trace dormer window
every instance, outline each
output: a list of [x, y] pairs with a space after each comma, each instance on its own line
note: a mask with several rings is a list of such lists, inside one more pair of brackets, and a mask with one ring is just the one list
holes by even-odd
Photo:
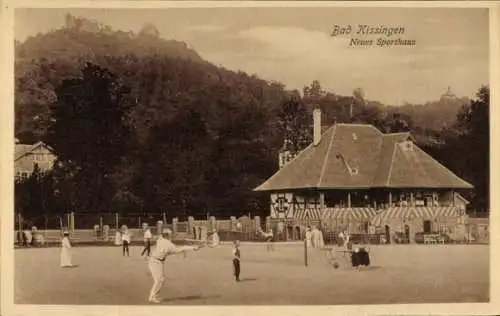
[[353, 175], [357, 175], [358, 173], [358, 168], [354, 168], [356, 167], [352, 168], [351, 169], [351, 174]]
[[358, 138], [357, 134], [353, 133], [352, 135], [352, 139], [355, 141], [359, 139]]
[[405, 151], [413, 151], [414, 147], [413, 149], [413, 142], [409, 140], [402, 142], [402, 149]]

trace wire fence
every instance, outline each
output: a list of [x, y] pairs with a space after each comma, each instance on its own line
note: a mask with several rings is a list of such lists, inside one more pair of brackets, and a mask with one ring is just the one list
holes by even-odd
[[[83, 242], [112, 242], [115, 234], [123, 225], [127, 226], [132, 233], [134, 241], [142, 242], [142, 225], [147, 222], [153, 234], [157, 234], [161, 227], [171, 228], [178, 238], [205, 239], [213, 231], [217, 231], [221, 241], [231, 241], [235, 240], [256, 242], [264, 240], [261, 230], [272, 231], [276, 242], [305, 240], [307, 228], [317, 227], [323, 233], [323, 237], [326, 244], [340, 244], [341, 240], [339, 236], [340, 232], [348, 231], [352, 242], [369, 244], [404, 243], [425, 243], [425, 234], [421, 232], [416, 233], [411, 238], [402, 231], [395, 231], [390, 238], [384, 231], [369, 231], [364, 221], [339, 222], [335, 223], [318, 220], [298, 219], [274, 219], [269, 217], [262, 221], [259, 217], [251, 218], [247, 217], [218, 220], [214, 217], [207, 219], [199, 220], [189, 217], [187, 221], [180, 222], [175, 218], [168, 222], [166, 214], [120, 214], [116, 213], [94, 214], [81, 214], [67, 213], [67, 214], [31, 216], [27, 219], [20, 215], [15, 216], [16, 240], [18, 244], [22, 243], [20, 231], [33, 230], [44, 236], [46, 240], [59, 240], [63, 230], [69, 230], [75, 240]], [[489, 243], [489, 220], [485, 218], [471, 218], [465, 228], [464, 236], [458, 242], [485, 244]], [[449, 243], [458, 241], [445, 234], [444, 242]]]

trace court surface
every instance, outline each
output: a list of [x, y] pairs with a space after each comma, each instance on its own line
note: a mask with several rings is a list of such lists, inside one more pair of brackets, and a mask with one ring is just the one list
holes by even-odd
[[[161, 294], [164, 305], [251, 305], [255, 304], [276, 305], [286, 304], [301, 305], [426, 303], [489, 302], [489, 270], [488, 245], [399, 245], [371, 246], [372, 266], [361, 272], [344, 266], [344, 262], [340, 260], [341, 268], [334, 269], [321, 251], [311, 252], [309, 266], [305, 268], [303, 246], [299, 244], [275, 244], [275, 252], [266, 252], [265, 244], [243, 244], [241, 248], [242, 258], [242, 282], [236, 283], [232, 278], [231, 245], [223, 245], [216, 249], [205, 248], [197, 252], [188, 253], [186, 259], [181, 255], [170, 256], [166, 264], [166, 282]], [[73, 247], [73, 262], [79, 267], [67, 269], [59, 268], [59, 248], [15, 249], [15, 304], [70, 304], [127, 305], [147, 304], [147, 298], [152, 282], [146, 260], [140, 257], [141, 247], [131, 247], [131, 257], [123, 257], [119, 247], [82, 247]]]

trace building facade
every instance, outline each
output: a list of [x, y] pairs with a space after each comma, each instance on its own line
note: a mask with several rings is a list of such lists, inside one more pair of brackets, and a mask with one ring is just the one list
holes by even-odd
[[41, 174], [42, 174], [52, 169], [53, 165], [56, 160], [56, 157], [48, 146], [44, 142], [39, 142], [31, 145], [15, 143], [15, 155], [14, 160], [15, 178], [17, 182], [28, 178], [33, 172], [35, 168], [35, 165], [37, 165]]
[[[321, 113], [319, 109], [314, 109], [314, 142], [286, 163], [281, 161], [281, 168], [271, 177], [254, 190], [268, 192], [270, 197], [270, 216], [274, 218], [321, 220], [322, 225], [329, 225], [338, 229], [346, 229], [354, 233], [387, 233], [388, 239], [396, 233], [403, 234], [410, 240], [419, 232], [435, 232], [452, 228], [456, 230], [457, 225], [466, 221], [465, 206], [468, 202], [459, 194], [460, 190], [471, 189], [472, 185], [461, 179], [417, 146], [409, 132], [384, 134], [373, 126], [360, 124], [335, 124], [322, 134], [318, 132], [320, 128]], [[445, 229], [441, 223], [448, 223]]]

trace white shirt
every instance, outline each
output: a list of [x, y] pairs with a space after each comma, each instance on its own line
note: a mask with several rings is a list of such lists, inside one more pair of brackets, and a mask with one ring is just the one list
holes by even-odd
[[151, 229], [147, 229], [144, 233], [144, 240], [151, 239], [152, 239], [152, 234], [150, 230]]
[[122, 240], [125, 241], [129, 242], [130, 244], [131, 238], [130, 233], [129, 231], [125, 231], [122, 236]]
[[179, 247], [175, 245], [169, 240], [162, 237], [161, 237], [157, 240], [156, 245], [157, 246], [153, 248], [152, 255], [151, 257], [158, 260], [163, 261], [166, 259], [167, 255], [176, 253], [181, 252], [187, 250], [194, 250], [195, 248], [196, 247], [187, 246]]

